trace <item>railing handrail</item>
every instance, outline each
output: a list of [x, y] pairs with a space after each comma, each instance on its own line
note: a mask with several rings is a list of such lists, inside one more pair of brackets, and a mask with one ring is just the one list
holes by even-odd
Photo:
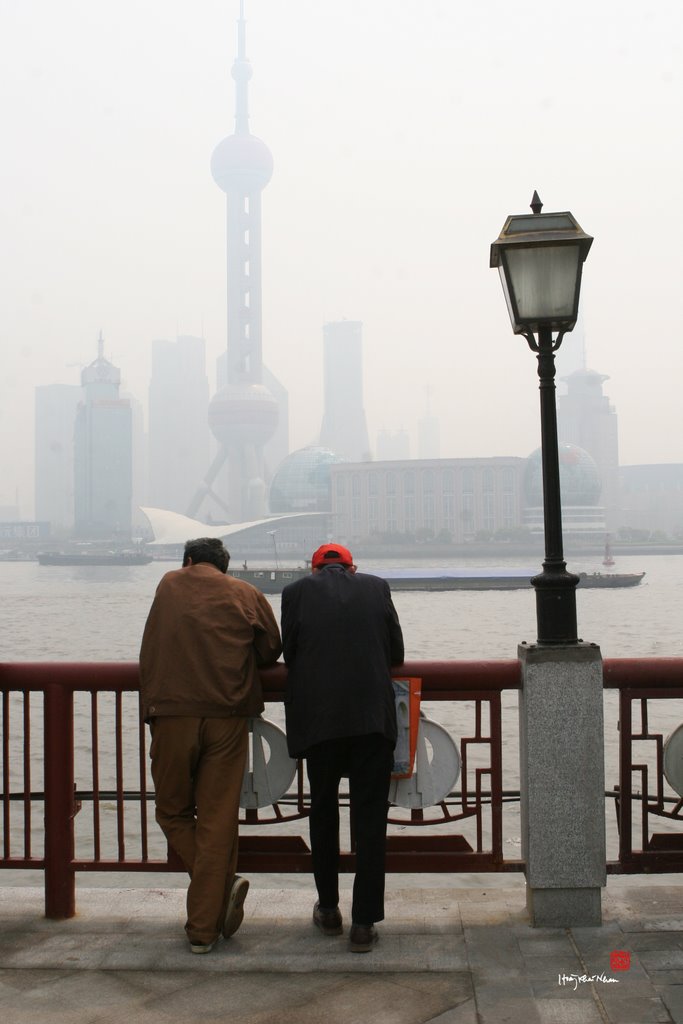
[[628, 688], [645, 689], [674, 689], [683, 687], [683, 657], [645, 657], [634, 658], [604, 659], [603, 664], [603, 685], [605, 689], [624, 689]]
[[[104, 691], [123, 692], [139, 690], [139, 670], [137, 662], [14, 662], [0, 664], [0, 690], [42, 691], [47, 686], [59, 686], [72, 691]], [[422, 699], [447, 699], [447, 691], [468, 691], [473, 689], [499, 692], [506, 689], [518, 689], [521, 681], [519, 661], [502, 660], [408, 661], [392, 670], [395, 677], [411, 676], [423, 679]], [[260, 671], [265, 700], [275, 701], [281, 699], [286, 689], [287, 668], [281, 661], [274, 666]]]
[[[74, 691], [84, 690], [133, 691], [139, 688], [138, 662], [28, 662], [0, 662], [0, 690], [42, 691], [46, 685], [58, 685]], [[423, 699], [429, 699], [432, 692], [437, 699], [450, 690], [459, 691], [473, 689], [496, 691], [521, 688], [520, 664], [516, 659], [464, 660], [411, 660], [392, 670], [395, 676], [415, 676], [423, 679]], [[639, 658], [609, 658], [603, 660], [603, 684], [605, 689], [675, 689], [683, 686], [683, 657], [648, 657]], [[260, 672], [266, 700], [280, 700], [286, 687], [287, 668], [280, 662]]]

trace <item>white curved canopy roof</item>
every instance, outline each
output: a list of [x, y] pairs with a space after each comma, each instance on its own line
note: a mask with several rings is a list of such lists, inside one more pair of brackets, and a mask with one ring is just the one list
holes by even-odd
[[199, 537], [213, 537], [223, 539], [252, 528], [264, 526], [276, 527], [281, 523], [307, 519], [313, 516], [325, 515], [328, 513], [296, 513], [274, 516], [250, 522], [231, 524], [210, 525], [173, 511], [149, 507], [139, 507], [148, 520], [155, 538], [148, 545], [184, 545], [187, 540]]

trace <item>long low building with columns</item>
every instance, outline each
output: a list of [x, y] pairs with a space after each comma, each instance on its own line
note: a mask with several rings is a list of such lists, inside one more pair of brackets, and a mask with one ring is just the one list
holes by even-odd
[[455, 543], [466, 542], [482, 532], [491, 533], [501, 530], [514, 530], [523, 524], [525, 459], [517, 457], [497, 457], [485, 459], [470, 458], [349, 463], [331, 464], [331, 509], [336, 532], [352, 541], [379, 535], [408, 535], [448, 539]]

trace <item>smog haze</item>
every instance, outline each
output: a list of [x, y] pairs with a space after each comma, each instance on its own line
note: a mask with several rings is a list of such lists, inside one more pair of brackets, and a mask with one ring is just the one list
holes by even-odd
[[[265, 141], [274, 156], [273, 178], [263, 192], [263, 358], [290, 395], [290, 448], [315, 441], [322, 418], [322, 324], [346, 318], [363, 323], [365, 412], [372, 446], [379, 430], [409, 430], [415, 451], [416, 422], [428, 406], [441, 423], [441, 456], [527, 455], [540, 443], [536, 364], [523, 339], [513, 337], [497, 273], [489, 268], [489, 248], [509, 214], [525, 212], [536, 188], [547, 210], [569, 210], [595, 240], [584, 269], [579, 333], [565, 339], [569, 359], [585, 343], [587, 367], [609, 376], [604, 388], [619, 416], [619, 463], [683, 462], [679, 387], [683, 366], [679, 321], [683, 94], [683, 7], [678, 0], [562, 3], [552, 0], [469, 4], [445, 0], [246, 0], [250, 131]], [[0, 413], [3, 438], [0, 505], [18, 504], [25, 519], [32, 515], [34, 387], [79, 383], [81, 368], [95, 360], [100, 329], [106, 357], [121, 369], [123, 388], [146, 404], [153, 339], [204, 336], [211, 393], [216, 389], [215, 361], [226, 349], [226, 200], [209, 173], [211, 152], [234, 129], [235, 95], [230, 70], [236, 54], [239, 0], [82, 0], [5, 2], [0, 5], [4, 154], [0, 165], [2, 280]]]

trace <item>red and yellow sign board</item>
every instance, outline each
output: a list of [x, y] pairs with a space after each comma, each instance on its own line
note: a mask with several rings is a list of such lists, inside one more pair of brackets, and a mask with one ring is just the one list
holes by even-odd
[[391, 778], [398, 779], [410, 778], [413, 774], [420, 714], [421, 690], [421, 679], [413, 677], [396, 678], [392, 680], [394, 690], [398, 730], [397, 742], [394, 752], [394, 766]]

